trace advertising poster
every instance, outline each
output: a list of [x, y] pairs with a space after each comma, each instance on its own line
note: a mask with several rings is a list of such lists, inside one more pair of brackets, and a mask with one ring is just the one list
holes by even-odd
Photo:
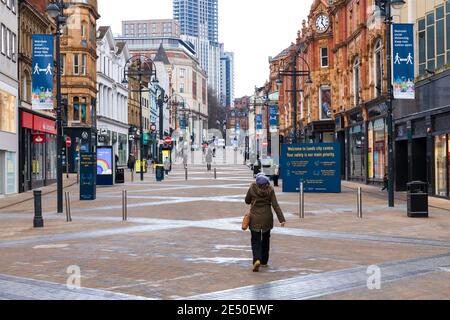
[[321, 120], [327, 120], [332, 119], [331, 98], [331, 89], [327, 87], [325, 88], [321, 88], [320, 93], [321, 113]]
[[35, 110], [54, 110], [53, 82], [54, 51], [54, 35], [33, 35], [32, 39], [32, 108]]
[[110, 148], [105, 148], [99, 147], [97, 151], [97, 175], [112, 175], [113, 173], [113, 162], [112, 149]]
[[322, 143], [320, 144], [295, 144], [289, 145], [285, 144], [282, 149], [281, 164], [283, 183], [283, 192], [299, 192], [300, 188], [300, 183], [304, 182], [304, 191], [311, 193], [341, 193], [341, 184], [340, 145], [333, 143]]
[[393, 77], [394, 99], [415, 99], [415, 95], [414, 72], [415, 68], [414, 53], [414, 24], [394, 24], [392, 27], [392, 59]]

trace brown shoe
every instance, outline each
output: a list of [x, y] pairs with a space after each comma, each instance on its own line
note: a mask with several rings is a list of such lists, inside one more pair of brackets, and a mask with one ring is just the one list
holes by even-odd
[[259, 272], [259, 269], [261, 265], [261, 263], [258, 259], [253, 265], [253, 272]]

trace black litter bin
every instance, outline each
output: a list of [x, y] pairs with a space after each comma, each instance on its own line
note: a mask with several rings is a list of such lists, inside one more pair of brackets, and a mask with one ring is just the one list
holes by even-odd
[[117, 184], [121, 184], [125, 183], [125, 170], [122, 168], [117, 168], [116, 171], [115, 183]]
[[163, 181], [165, 177], [164, 166], [162, 165], [157, 165], [155, 171], [156, 175], [156, 179], [158, 183], [159, 182]]
[[428, 218], [429, 214], [428, 203], [428, 183], [419, 181], [415, 181], [407, 184], [407, 191], [408, 189], [407, 198], [407, 203], [408, 217], [415, 218]]

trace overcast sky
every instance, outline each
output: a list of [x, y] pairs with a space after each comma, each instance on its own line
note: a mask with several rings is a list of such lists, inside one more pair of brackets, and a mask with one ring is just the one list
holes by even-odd
[[[219, 0], [219, 41], [225, 43], [225, 51], [233, 51], [235, 55], [235, 93], [236, 97], [253, 94], [255, 85], [262, 86], [268, 78], [269, 74], [268, 57], [276, 55], [295, 41], [297, 32], [300, 28], [302, 20], [306, 18], [313, 0]], [[173, 18], [172, 7], [172, 0], [98, 0], [100, 16], [99, 26], [110, 25], [116, 35], [121, 33], [121, 21], [135, 19], [156, 19]]]

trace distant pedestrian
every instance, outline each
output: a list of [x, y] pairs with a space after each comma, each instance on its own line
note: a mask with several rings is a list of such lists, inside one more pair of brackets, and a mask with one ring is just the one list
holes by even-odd
[[168, 175], [171, 169], [171, 165], [170, 160], [169, 158], [166, 158], [164, 162], [164, 166], [165, 174]]
[[388, 176], [386, 173], [383, 180], [383, 188], [381, 190], [382, 192], [388, 189], [389, 181]]
[[270, 184], [270, 179], [261, 172], [256, 178], [256, 182], [251, 185], [247, 193], [245, 201], [247, 205], [251, 205], [250, 214], [250, 221], [251, 241], [253, 256], [253, 272], [258, 272], [261, 266], [267, 267], [269, 260], [271, 231], [274, 226], [274, 219], [272, 209], [274, 209], [280, 222], [282, 227], [285, 227], [286, 220], [278, 203], [274, 189]]
[[274, 163], [272, 167], [272, 178], [274, 182], [274, 186], [277, 187], [279, 187], [279, 182], [280, 170], [280, 166]]
[[128, 170], [129, 168], [131, 172], [133, 172], [135, 168], [136, 159], [134, 155], [132, 154], [130, 154], [128, 161]]
[[208, 149], [207, 152], [205, 160], [206, 160], [207, 166], [207, 171], [211, 171], [212, 170], [213, 154], [212, 150], [210, 149]]
[[262, 168], [262, 164], [259, 156], [257, 156], [257, 159], [253, 167], [254, 175], [255, 178], [259, 173], [261, 173]]

